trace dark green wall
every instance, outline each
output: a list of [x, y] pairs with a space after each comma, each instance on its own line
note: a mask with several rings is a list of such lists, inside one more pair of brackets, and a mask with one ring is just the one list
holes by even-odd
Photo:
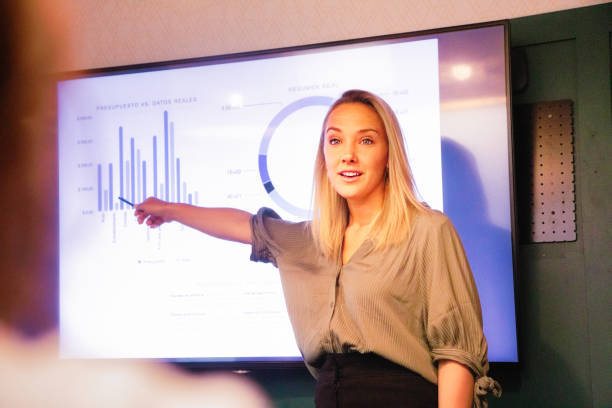
[[[612, 155], [611, 60], [612, 4], [597, 6], [511, 20], [511, 48], [523, 50], [527, 57], [529, 84], [524, 91], [513, 96], [513, 104], [571, 98], [574, 102], [576, 212], [577, 220], [577, 242], [551, 243], [519, 245], [517, 271], [520, 367], [493, 366], [492, 373], [504, 385], [504, 394], [500, 400], [491, 400], [490, 407], [612, 407], [612, 266], [611, 171]], [[278, 407], [313, 407], [314, 382], [305, 369], [279, 372], [259, 372], [254, 377], [271, 395]], [[516, 157], [517, 166], [521, 165], [521, 157]]]
[[[577, 241], [568, 243], [523, 244], [518, 247], [519, 344], [521, 367], [517, 372], [500, 372], [500, 377], [507, 385], [503, 399], [491, 402], [491, 407], [612, 407], [612, 292], [612, 262], [609, 254], [612, 247], [611, 197], [612, 193], [611, 173], [612, 111], [611, 105], [610, 34], [612, 30], [612, 4], [597, 6], [511, 20], [511, 47], [523, 51], [527, 58], [529, 86], [523, 92], [513, 94], [513, 104], [562, 99], [574, 100], [574, 135]], [[516, 166], [521, 166], [521, 158], [516, 156]]]

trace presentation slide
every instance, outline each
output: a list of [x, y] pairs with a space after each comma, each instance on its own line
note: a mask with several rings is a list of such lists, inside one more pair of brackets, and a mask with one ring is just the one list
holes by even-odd
[[60, 353], [62, 357], [107, 358], [158, 358], [215, 360], [268, 358], [301, 359], [286, 312], [278, 270], [269, 264], [249, 262], [250, 246], [212, 238], [174, 222], [153, 230], [137, 224], [131, 207], [117, 199], [122, 197], [136, 204], [151, 196], [170, 201], [212, 207], [234, 207], [254, 213], [262, 206], [271, 207], [285, 219], [299, 222], [310, 217], [314, 160], [324, 116], [332, 102], [346, 90], [358, 87], [378, 94], [392, 106], [402, 126], [413, 172], [421, 197], [432, 207], [443, 211], [437, 39], [372, 46], [346, 47], [324, 52], [288, 53], [274, 58], [237, 60], [193, 67], [66, 80], [58, 83], [59, 185]]

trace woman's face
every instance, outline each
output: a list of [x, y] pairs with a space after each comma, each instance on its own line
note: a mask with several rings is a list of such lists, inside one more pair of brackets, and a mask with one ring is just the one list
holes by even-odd
[[374, 109], [362, 103], [345, 103], [336, 107], [329, 115], [324, 128], [324, 154], [328, 178], [337, 193], [346, 199], [348, 203], [380, 205], [384, 196], [385, 172], [388, 161], [388, 143], [386, 133], [381, 119]]

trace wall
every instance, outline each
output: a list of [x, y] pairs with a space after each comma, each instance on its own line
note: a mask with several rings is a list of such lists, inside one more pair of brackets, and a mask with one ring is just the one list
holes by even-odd
[[[513, 95], [513, 104], [562, 99], [574, 100], [574, 130], [577, 242], [519, 245], [518, 259], [520, 352], [522, 362], [520, 372], [507, 375], [508, 385], [504, 398], [491, 406], [508, 406], [600, 407], [612, 406], [612, 395], [609, 385], [612, 381], [612, 348], [610, 338], [612, 331], [612, 264], [609, 254], [612, 232], [610, 195], [612, 191], [610, 154], [612, 138], [610, 79], [610, 33], [612, 29], [612, 4], [511, 20], [512, 48], [526, 52], [530, 84], [525, 91]], [[525, 165], [522, 157], [516, 157], [516, 166]]]
[[338, 0], [330, 1], [308, 0], [276, 0], [254, 1], [230, 0], [217, 1], [213, 0], [192, 1], [188, 0], [78, 0], [59, 0], [56, 5], [65, 7], [70, 24], [65, 26], [71, 31], [66, 37], [73, 59], [64, 59], [63, 70], [74, 70], [189, 58], [275, 48], [421, 30], [518, 17], [596, 4], [606, 2], [601, 0], [542, 0], [538, 1], [442, 0], [408, 1], [402, 0]]

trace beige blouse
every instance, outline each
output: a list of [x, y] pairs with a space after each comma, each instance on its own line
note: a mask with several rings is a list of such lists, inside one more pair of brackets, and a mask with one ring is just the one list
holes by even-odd
[[414, 371], [433, 383], [437, 383], [437, 361], [444, 359], [454, 360], [470, 368], [476, 377], [475, 404], [480, 407], [481, 399], [488, 391], [500, 391], [498, 384], [488, 377], [487, 343], [482, 330], [481, 310], [476, 286], [460, 240], [450, 220], [440, 212], [429, 210], [416, 216], [409, 236], [399, 245], [373, 252], [373, 242], [366, 239], [344, 266], [341, 261], [331, 262], [318, 251], [311, 235], [309, 222], [292, 223], [281, 220], [272, 209], [263, 208], [251, 218], [252, 242], [251, 261], [271, 262], [279, 268], [288, 311], [298, 345], [308, 368], [315, 377], [326, 353], [353, 352], [372, 352]]

